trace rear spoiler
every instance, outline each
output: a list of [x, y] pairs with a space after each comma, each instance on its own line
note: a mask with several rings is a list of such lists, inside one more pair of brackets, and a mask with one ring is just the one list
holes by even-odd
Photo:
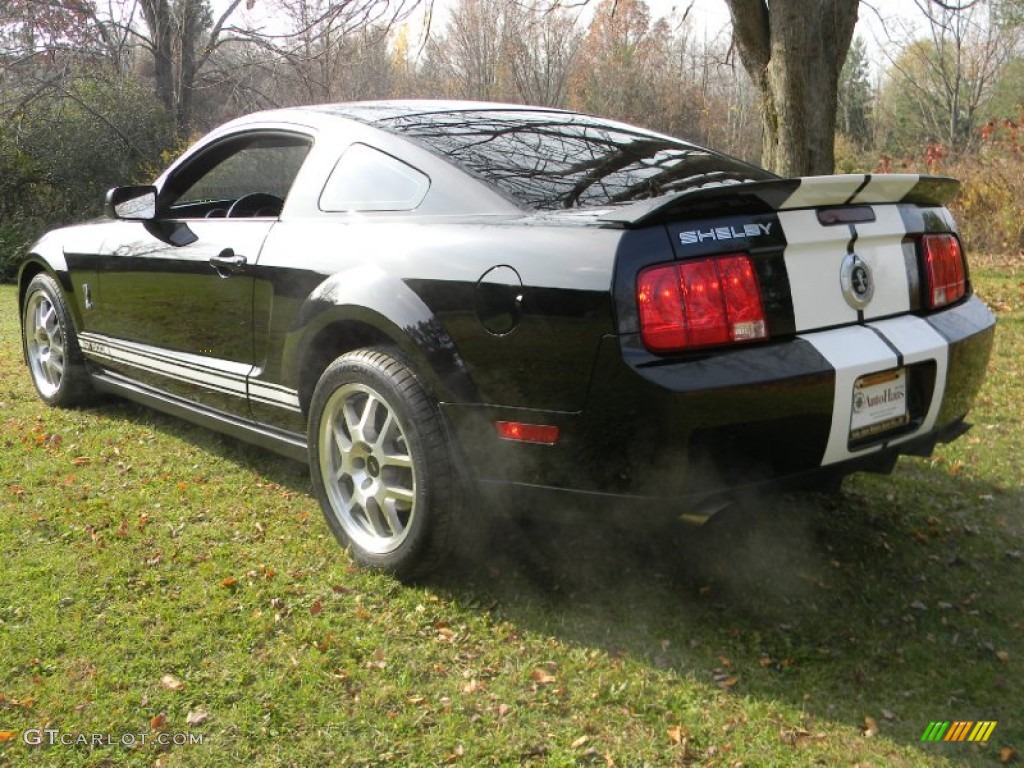
[[764, 212], [809, 208], [855, 205], [908, 203], [929, 206], [943, 206], [957, 195], [961, 183], [954, 178], [913, 174], [851, 174], [746, 182], [702, 187], [633, 203], [603, 214], [597, 219], [602, 223], [632, 227], [708, 214], [730, 215], [735, 213]]

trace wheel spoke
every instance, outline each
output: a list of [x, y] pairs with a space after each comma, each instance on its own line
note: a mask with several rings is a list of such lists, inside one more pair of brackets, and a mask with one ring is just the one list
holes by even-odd
[[60, 330], [56, 315], [56, 311], [53, 305], [48, 305], [48, 308], [44, 318], [44, 327], [51, 337], [59, 336]]
[[364, 441], [372, 444], [376, 444], [376, 438], [370, 436], [373, 436], [378, 410], [381, 406], [381, 401], [372, 395], [368, 395], [364, 406], [362, 415], [359, 422], [360, 435]]
[[382, 468], [411, 469], [413, 465], [411, 457], [405, 454], [386, 454], [381, 456], [380, 461]]
[[45, 334], [46, 330], [46, 317], [48, 304], [44, 299], [40, 299], [36, 305], [33, 320], [35, 329], [38, 334]]
[[391, 500], [386, 499], [382, 505], [389, 526], [393, 534], [396, 535], [402, 532], [404, 528], [403, 523], [398, 514], [395, 503]]
[[389, 410], [386, 414], [384, 422], [376, 436], [373, 446], [377, 449], [383, 451], [386, 445], [389, 433], [395, 428], [397, 428], [397, 423], [392, 412]]
[[397, 532], [390, 528], [390, 521], [386, 519], [379, 505], [373, 500], [365, 505], [363, 508], [367, 521], [372, 527], [374, 533], [379, 537], [386, 538], [392, 536]]
[[389, 485], [382, 487], [382, 494], [385, 501], [398, 502], [405, 502], [411, 505], [414, 501], [415, 497], [415, 493], [411, 490], [403, 487]]
[[348, 436], [352, 444], [363, 440], [363, 434], [361, 428], [361, 414], [358, 412], [356, 398], [352, 397], [345, 400], [341, 409], [341, 413]]
[[346, 434], [342, 425], [337, 418], [331, 426], [333, 447], [343, 456], [352, 448], [352, 442]]
[[54, 386], [59, 386], [63, 372], [63, 361], [56, 358], [51, 355], [46, 362], [45, 366], [47, 373], [47, 377], [50, 383]]

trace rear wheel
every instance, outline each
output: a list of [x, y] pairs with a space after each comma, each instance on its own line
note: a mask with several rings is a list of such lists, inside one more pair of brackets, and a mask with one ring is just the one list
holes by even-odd
[[28, 285], [23, 306], [22, 325], [24, 348], [33, 383], [41, 399], [53, 406], [71, 406], [83, 404], [93, 399], [94, 395], [69, 311], [57, 282], [49, 275], [42, 273], [35, 276]]
[[309, 427], [310, 465], [315, 492], [335, 536], [360, 565], [385, 570], [403, 578], [417, 577], [436, 568], [452, 551], [461, 497], [436, 402], [427, 394], [408, 365], [389, 349], [362, 349], [340, 356], [322, 373], [311, 400]]

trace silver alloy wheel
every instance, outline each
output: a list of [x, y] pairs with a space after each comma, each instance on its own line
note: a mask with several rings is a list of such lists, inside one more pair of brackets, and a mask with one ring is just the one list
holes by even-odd
[[363, 384], [351, 383], [341, 386], [330, 395], [320, 421], [318, 438], [321, 476], [333, 513], [351, 542], [366, 552], [375, 555], [384, 555], [395, 551], [407, 537], [416, 511], [416, 471], [403, 426], [395, 412], [377, 391]]
[[66, 359], [65, 354], [66, 341], [64, 331], [60, 324], [57, 307], [43, 290], [38, 290], [31, 295], [26, 306], [25, 321], [26, 350], [32, 377], [40, 393], [47, 398], [54, 396], [59, 389], [63, 380]]

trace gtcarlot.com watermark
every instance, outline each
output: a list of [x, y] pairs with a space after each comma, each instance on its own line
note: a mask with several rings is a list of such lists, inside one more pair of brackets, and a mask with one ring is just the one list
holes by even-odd
[[110, 747], [134, 748], [152, 744], [165, 746], [202, 745], [204, 740], [204, 734], [192, 732], [119, 733], [76, 733], [46, 728], [48, 729], [27, 729], [22, 734], [22, 741], [28, 746], [55, 746], [97, 748]]

